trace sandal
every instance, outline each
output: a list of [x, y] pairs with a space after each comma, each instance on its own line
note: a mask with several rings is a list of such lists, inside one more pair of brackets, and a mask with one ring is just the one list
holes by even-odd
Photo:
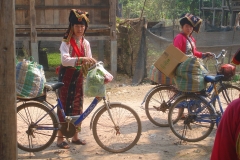
[[65, 142], [65, 141], [61, 142], [63, 143], [57, 144], [57, 148], [58, 147], [62, 149], [69, 149], [71, 147], [68, 145], [69, 144]]
[[86, 145], [86, 141], [85, 140], [81, 140], [79, 139], [75, 141], [72, 140], [72, 143], [79, 145]]

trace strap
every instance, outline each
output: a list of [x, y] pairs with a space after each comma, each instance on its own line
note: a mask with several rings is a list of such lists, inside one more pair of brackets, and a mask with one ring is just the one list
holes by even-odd
[[188, 36], [187, 36], [183, 33], [181, 33], [182, 35], [186, 37], [186, 38], [189, 42], [191, 46], [193, 54], [194, 56], [194, 49], [192, 44]]
[[83, 57], [84, 55], [85, 54], [81, 54], [81, 53], [73, 37], [72, 39], [71, 37], [70, 42], [70, 43], [73, 48], [74, 52], [72, 56], [73, 56], [74, 58], [75, 54], [79, 57]]

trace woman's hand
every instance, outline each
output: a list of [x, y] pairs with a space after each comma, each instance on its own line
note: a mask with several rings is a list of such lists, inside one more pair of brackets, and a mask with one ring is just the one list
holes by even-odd
[[209, 57], [210, 58], [214, 55], [210, 52], [204, 52], [206, 53], [202, 53], [202, 57], [203, 59]]
[[86, 77], [88, 72], [88, 69], [92, 66], [97, 62], [94, 58], [86, 57], [81, 57], [82, 61], [82, 72], [84, 77]]

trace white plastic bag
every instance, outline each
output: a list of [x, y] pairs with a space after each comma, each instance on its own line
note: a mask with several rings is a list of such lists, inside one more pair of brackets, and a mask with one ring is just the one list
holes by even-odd
[[84, 93], [86, 96], [93, 97], [104, 97], [106, 92], [105, 89], [105, 84], [111, 82], [113, 78], [113, 77], [108, 71], [104, 69], [103, 64], [103, 62], [99, 62], [97, 63], [96, 63], [94, 68], [89, 70], [86, 78], [86, 82], [84, 88]]

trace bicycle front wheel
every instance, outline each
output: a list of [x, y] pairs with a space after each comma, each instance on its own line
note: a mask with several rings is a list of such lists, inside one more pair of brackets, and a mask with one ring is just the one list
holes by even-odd
[[[230, 84], [224, 84], [223, 82], [223, 86], [221, 88], [220, 87], [218, 91], [220, 99], [220, 100], [222, 107], [222, 108], [224, 112], [227, 107], [229, 103], [238, 98], [239, 98], [240, 94], [240, 88], [236, 86], [234, 86]], [[213, 104], [216, 108], [216, 100], [215, 102], [214, 100]]]
[[25, 103], [17, 107], [17, 138], [18, 148], [28, 152], [37, 152], [43, 150], [53, 143], [54, 140], [57, 134], [58, 125], [57, 120], [55, 116], [47, 107], [42, 104], [35, 102], [28, 102], [30, 103]]
[[125, 105], [118, 103], [120, 104], [110, 104], [109, 109], [110, 112], [114, 123], [112, 121], [108, 112], [107, 108], [105, 107], [99, 111], [94, 119], [93, 124], [93, 134], [94, 138], [99, 146], [107, 151], [117, 153], [124, 152], [132, 148], [138, 141], [141, 135], [141, 129], [142, 131], [141, 123], [140, 119], [136, 112], [131, 108]]
[[[178, 98], [171, 107], [169, 111], [168, 122], [172, 131], [176, 136], [182, 140], [190, 142], [196, 142], [204, 139], [212, 132], [216, 118], [213, 108], [210, 106], [206, 100], [200, 97], [188, 95], [185, 95]], [[184, 111], [180, 118], [179, 114], [174, 114], [175, 112], [173, 111], [177, 108], [184, 108]]]
[[161, 127], [165, 127], [169, 126], [168, 123], [168, 115], [169, 107], [172, 105], [170, 104], [172, 103], [168, 102], [177, 92], [176, 88], [172, 86], [161, 86], [152, 91], [148, 96], [145, 103], [145, 112], [149, 120], [154, 124]]

